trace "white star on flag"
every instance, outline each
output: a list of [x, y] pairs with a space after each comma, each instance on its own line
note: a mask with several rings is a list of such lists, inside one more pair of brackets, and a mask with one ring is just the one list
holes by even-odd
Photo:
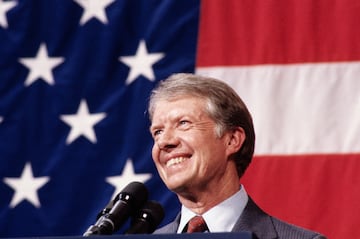
[[84, 9], [84, 11], [80, 20], [80, 25], [83, 25], [92, 18], [96, 18], [103, 23], [106, 24], [108, 23], [107, 17], [105, 12], [105, 8], [106, 8], [115, 1], [113, 0], [73, 0], [76, 2]]
[[96, 124], [104, 118], [106, 117], [106, 113], [98, 113], [90, 114], [86, 100], [82, 99], [76, 114], [66, 115], [60, 115], [61, 120], [68, 124], [71, 128], [70, 132], [66, 140], [66, 143], [69, 144], [82, 135], [86, 138], [93, 143], [97, 142], [96, 136], [93, 128], [95, 124]]
[[145, 41], [141, 40], [138, 47], [135, 55], [133, 56], [124, 56], [119, 58], [119, 60], [125, 64], [130, 67], [130, 72], [126, 80], [126, 84], [128, 85], [132, 83], [138, 76], [142, 75], [149, 79], [150, 81], [154, 81], [155, 79], [154, 72], [152, 66], [157, 62], [164, 57], [165, 53], [148, 53], [148, 52]]
[[3, 117], [0, 116], [0, 123], [3, 121]]
[[19, 178], [4, 178], [4, 182], [12, 188], [15, 192], [10, 204], [10, 207], [13, 208], [17, 205], [24, 200], [28, 200], [31, 203], [37, 208], [41, 207], [37, 192], [41, 187], [49, 181], [49, 177], [43, 176], [45, 177], [34, 177], [30, 163], [26, 163], [23, 172]]
[[53, 69], [64, 61], [64, 57], [49, 57], [47, 49], [45, 44], [43, 42], [40, 46], [36, 55], [34, 58], [27, 57], [23, 58], [20, 58], [19, 61], [28, 68], [29, 68], [30, 72], [26, 79], [25, 84], [27, 86], [28, 86], [38, 79], [42, 79], [50, 85], [54, 85], [54, 78], [52, 72]]
[[152, 177], [152, 174], [148, 173], [142, 174], [137, 174], [135, 173], [133, 164], [131, 159], [128, 159], [124, 167], [121, 175], [119, 176], [111, 176], [106, 178], [106, 182], [107, 182], [115, 187], [115, 189], [113, 194], [111, 198], [114, 199], [117, 194], [118, 193], [131, 182], [135, 181], [144, 183]]
[[4, 27], [2, 28], [7, 28], [8, 26], [7, 17], [6, 19], [6, 14], [9, 10], [17, 5], [17, 2], [13, 1], [8, 1], [0, 0], [0, 26]]

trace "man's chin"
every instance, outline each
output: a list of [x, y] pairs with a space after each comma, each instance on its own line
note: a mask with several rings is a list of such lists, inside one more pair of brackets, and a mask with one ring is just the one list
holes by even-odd
[[178, 194], [179, 193], [183, 192], [187, 187], [184, 185], [187, 185], [183, 182], [175, 181], [177, 182], [167, 182], [166, 184], [167, 188], [173, 192]]

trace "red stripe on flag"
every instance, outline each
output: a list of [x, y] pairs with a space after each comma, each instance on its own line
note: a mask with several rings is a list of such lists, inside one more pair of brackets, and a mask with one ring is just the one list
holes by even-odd
[[324, 234], [329, 238], [353, 238], [360, 234], [358, 226], [360, 211], [360, 178], [359, 174], [360, 168], [360, 154], [356, 155], [320, 155], [298, 156], [283, 156], [255, 157], [247, 172], [241, 180], [248, 192], [257, 203], [266, 211], [271, 214], [289, 222], [318, 231]]
[[360, 33], [359, 29], [360, 17], [360, 2], [356, 0], [347, 0], [335, 1], [321, 0], [317, 1], [309, 0], [298, 1], [294, 0], [270, 0], [266, 1], [248, 0], [239, 1], [235, 0], [211, 0], [202, 2], [197, 62], [198, 67], [221, 65], [248, 65], [272, 63], [330, 62], [339, 61], [351, 61], [360, 59]]

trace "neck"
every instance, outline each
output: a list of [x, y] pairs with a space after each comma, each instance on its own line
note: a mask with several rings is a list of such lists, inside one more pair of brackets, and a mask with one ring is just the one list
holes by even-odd
[[196, 214], [201, 215], [212, 208], [233, 195], [240, 190], [240, 184], [239, 179], [236, 174], [236, 178], [228, 179], [230, 178], [224, 178], [217, 182], [216, 186], [208, 184], [203, 187], [193, 188], [185, 190], [182, 192], [177, 194], [180, 202], [183, 205], [191, 210]]

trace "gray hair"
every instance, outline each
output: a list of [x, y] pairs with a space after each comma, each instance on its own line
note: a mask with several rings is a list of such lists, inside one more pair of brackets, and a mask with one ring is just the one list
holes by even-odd
[[222, 81], [212, 78], [186, 73], [177, 73], [179, 74], [174, 74], [165, 80], [160, 82], [151, 92], [148, 110], [150, 120], [152, 121], [153, 114], [157, 103], [160, 100], [169, 100], [184, 96], [195, 96], [203, 99], [207, 101], [206, 111], [210, 118], [212, 118], [216, 124], [216, 133], [218, 137], [221, 137], [225, 132], [230, 131], [238, 127], [242, 127], [246, 133], [246, 138], [241, 148], [234, 156], [239, 177], [241, 177], [244, 173], [251, 161], [253, 156], [255, 141], [255, 135], [252, 118], [246, 106], [240, 97], [232, 88]]

